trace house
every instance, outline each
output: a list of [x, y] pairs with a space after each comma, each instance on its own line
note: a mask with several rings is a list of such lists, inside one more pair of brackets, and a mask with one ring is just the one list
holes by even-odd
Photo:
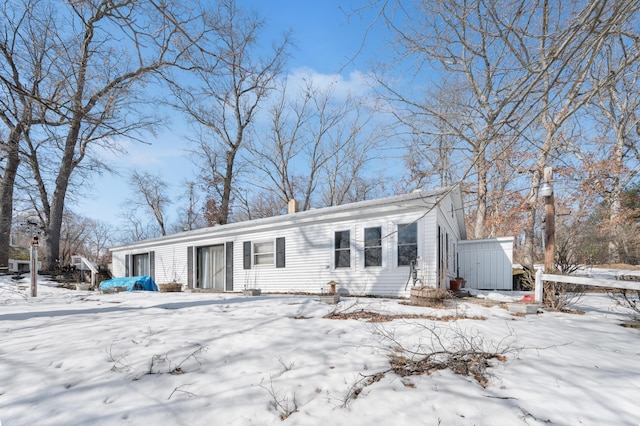
[[[289, 214], [189, 231], [111, 248], [113, 277], [151, 275], [157, 283], [181, 282], [187, 289], [207, 289], [213, 291], [237, 292], [249, 288], [259, 288], [264, 292], [294, 292], [313, 293], [330, 292], [330, 282], [336, 282], [340, 292], [353, 295], [406, 296], [413, 283], [446, 288], [449, 280], [459, 274], [458, 256], [459, 246], [466, 238], [461, 194], [458, 187], [425, 191], [299, 212], [295, 201], [289, 202]], [[471, 275], [475, 271], [464, 267]]]
[[[9, 252], [8, 267], [7, 271], [10, 273], [15, 273], [20, 274], [29, 273], [31, 266], [30, 253], [29, 249], [22, 247], [14, 245], [10, 245]], [[41, 267], [41, 262], [37, 260], [36, 266], [39, 271]]]

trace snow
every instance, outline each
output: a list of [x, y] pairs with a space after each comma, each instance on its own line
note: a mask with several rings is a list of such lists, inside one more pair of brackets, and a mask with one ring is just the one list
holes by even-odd
[[[537, 315], [513, 316], [499, 302], [520, 300], [525, 293], [477, 292], [482, 304], [463, 301], [448, 310], [410, 306], [398, 299], [345, 298], [337, 305], [326, 305], [313, 296], [285, 295], [244, 296], [232, 294], [132, 292], [113, 294], [64, 290], [40, 277], [37, 299], [29, 296], [28, 277], [18, 283], [2, 276], [0, 290], [0, 425], [107, 425], [122, 424], [221, 425], [487, 425], [542, 424], [571, 425], [640, 425], [638, 402], [640, 394], [640, 330], [619, 326], [628, 316], [604, 294], [588, 294], [575, 307], [585, 314], [545, 312]], [[397, 343], [407, 348], [428, 344], [435, 330], [445, 340], [461, 335], [473, 336], [488, 349], [505, 349], [506, 361], [491, 360], [490, 383], [485, 389], [471, 377], [458, 375], [449, 370], [438, 370], [429, 375], [400, 377], [391, 372], [362, 389], [357, 398], [347, 398], [356, 384], [389, 368], [389, 356]], [[362, 319], [324, 319], [332, 311], [371, 311], [391, 315], [465, 316], [453, 322], [417, 318], [375, 323]], [[282, 422], [281, 414], [291, 414]]]

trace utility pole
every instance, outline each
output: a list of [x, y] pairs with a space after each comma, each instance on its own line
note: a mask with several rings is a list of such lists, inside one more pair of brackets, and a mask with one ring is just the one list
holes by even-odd
[[[541, 187], [541, 195], [543, 195], [545, 199], [545, 246], [544, 265], [545, 273], [552, 273], [555, 269], [554, 265], [555, 255], [555, 205], [553, 187], [553, 172], [551, 167], [545, 167], [543, 175], [544, 184]], [[542, 187], [546, 185], [546, 190], [543, 194]]]

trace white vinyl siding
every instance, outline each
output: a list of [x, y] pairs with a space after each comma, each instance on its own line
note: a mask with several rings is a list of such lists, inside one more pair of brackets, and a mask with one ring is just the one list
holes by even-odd
[[470, 288], [488, 290], [512, 290], [513, 286], [512, 261], [512, 256], [513, 238], [509, 237], [502, 238], [461, 241], [458, 246], [460, 256], [459, 263], [460, 275], [467, 280], [466, 286]]
[[[245, 287], [262, 289], [263, 293], [303, 292], [316, 294], [329, 290], [329, 281], [338, 281], [338, 289], [354, 295], [408, 296], [409, 288], [405, 289], [408, 271], [407, 266], [398, 266], [398, 225], [415, 223], [416, 227], [417, 251], [419, 258], [416, 265], [421, 284], [437, 286], [437, 226], [441, 225], [448, 232], [452, 256], [459, 238], [457, 216], [451, 220], [451, 203], [447, 203], [449, 195], [444, 197], [442, 208], [425, 206], [425, 200], [407, 195], [402, 203], [382, 205], [370, 200], [351, 208], [341, 206], [246, 222], [213, 227], [113, 248], [113, 276], [124, 276], [124, 255], [155, 251], [156, 283], [163, 283], [175, 280], [186, 285], [188, 281], [187, 255], [189, 247], [199, 247], [232, 243], [234, 248], [230, 270], [233, 276], [226, 291], [240, 291]], [[255, 264], [249, 269], [244, 269], [243, 245], [249, 242], [251, 250], [250, 263], [254, 261], [255, 243], [269, 242], [272, 259], [270, 265], [277, 263], [274, 243], [279, 238], [286, 242], [286, 266], [278, 267], [259, 267]], [[368, 246], [365, 229], [379, 227], [381, 231], [382, 266], [365, 267], [365, 250]], [[349, 231], [349, 267], [335, 268], [335, 231]]]

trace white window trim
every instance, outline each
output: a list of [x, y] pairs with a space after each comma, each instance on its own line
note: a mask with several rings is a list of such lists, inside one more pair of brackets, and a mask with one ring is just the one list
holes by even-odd
[[401, 225], [411, 224], [415, 222], [416, 226], [416, 261], [421, 258], [422, 254], [421, 244], [421, 239], [422, 225], [420, 220], [416, 221], [415, 219], [407, 219], [406, 221], [402, 221], [394, 222], [395, 237], [393, 241], [393, 258], [392, 260], [394, 268], [409, 268], [411, 265], [399, 265], [398, 262], [399, 235], [398, 231], [399, 231]]
[[[347, 227], [345, 228], [338, 228], [333, 230], [332, 235], [332, 265], [334, 270], [347, 270], [354, 269], [355, 265], [354, 259], [355, 251], [354, 243], [355, 237], [355, 227]], [[336, 232], [343, 232], [345, 231], [349, 231], [349, 267], [337, 267], [335, 259], [335, 254], [337, 249], [335, 248], [336, 238]]]
[[[363, 269], [370, 270], [376, 268], [384, 268], [385, 264], [385, 228], [384, 224], [364, 225], [362, 225], [362, 232], [363, 236], [362, 241], [362, 258], [361, 265]], [[365, 266], [366, 258], [365, 251], [367, 247], [366, 244], [366, 234], [365, 230], [370, 228], [380, 228], [380, 232], [381, 236], [380, 240], [381, 258], [381, 265], [371, 266]]]
[[[252, 267], [262, 268], [265, 267], [275, 267], [276, 259], [275, 260], [276, 255], [275, 238], [270, 240], [264, 240], [252, 241], [252, 251], [251, 255]], [[266, 245], [267, 243], [271, 243], [271, 252], [263, 253], [257, 253], [256, 245], [262, 244]], [[271, 263], [258, 263], [255, 259], [259, 256], [265, 256], [270, 254], [272, 258]]]
[[146, 265], [147, 269], [150, 269], [150, 252], [148, 251], [144, 251], [146, 252], [138, 252], [132, 253], [130, 254], [129, 263], [130, 261], [129, 270], [129, 274], [132, 276], [137, 276], [136, 272], [140, 272], [139, 271], [135, 271], [136, 267], [136, 257], [141, 256], [146, 256]]

